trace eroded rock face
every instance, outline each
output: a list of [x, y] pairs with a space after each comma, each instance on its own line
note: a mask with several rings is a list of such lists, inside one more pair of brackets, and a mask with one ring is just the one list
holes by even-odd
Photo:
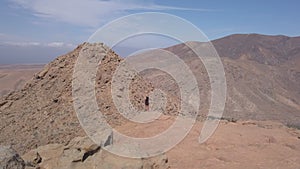
[[25, 163], [24, 161], [15, 150], [8, 146], [0, 146], [0, 169], [24, 169], [25, 167]]
[[[138, 169], [165, 169], [169, 168], [167, 156], [163, 155], [159, 156], [149, 159], [133, 159], [121, 157], [111, 154], [104, 150], [98, 145], [96, 144], [87, 137], [76, 137], [66, 146], [59, 144], [52, 144], [44, 146], [39, 147], [29, 152], [22, 156], [28, 165], [28, 168], [33, 167], [37, 168], [39, 167], [45, 169], [97, 169], [119, 168]], [[38, 164], [36, 159], [42, 159]], [[36, 156], [39, 155], [40, 157]]]

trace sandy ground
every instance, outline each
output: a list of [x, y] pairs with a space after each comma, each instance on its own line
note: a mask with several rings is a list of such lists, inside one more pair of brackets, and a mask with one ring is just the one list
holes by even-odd
[[[267, 169], [271, 168], [284, 169], [296, 169], [300, 168], [300, 131], [292, 128], [288, 128], [280, 123], [265, 121], [239, 121], [235, 123], [224, 121], [221, 122], [214, 134], [208, 141], [200, 145], [198, 141], [203, 122], [197, 122], [184, 140], [167, 152], [167, 155], [172, 169], [223, 169], [227, 168], [234, 169], [255, 169]], [[121, 132], [127, 135], [134, 136], [147, 137], [154, 136], [170, 126], [173, 122], [172, 118], [164, 117], [161, 119], [162, 123], [138, 125], [139, 124], [128, 124], [118, 129]]]
[[0, 96], [2, 96], [10, 92], [11, 91], [20, 89], [26, 82], [27, 81], [32, 78], [34, 74], [38, 72], [42, 69], [44, 65], [0, 65]]

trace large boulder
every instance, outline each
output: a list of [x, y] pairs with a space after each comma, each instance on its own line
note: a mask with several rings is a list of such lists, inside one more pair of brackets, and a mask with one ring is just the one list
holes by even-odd
[[112, 168], [133, 169], [165, 169], [169, 168], [168, 160], [166, 156], [162, 155], [148, 159], [136, 159], [126, 158], [114, 155], [102, 149], [102, 147], [96, 144], [87, 137], [77, 137], [71, 140], [69, 144], [65, 146], [61, 144], [52, 144], [44, 146], [41, 146], [36, 149], [30, 151], [22, 156], [26, 163], [28, 167], [33, 167], [45, 169], [108, 169]]

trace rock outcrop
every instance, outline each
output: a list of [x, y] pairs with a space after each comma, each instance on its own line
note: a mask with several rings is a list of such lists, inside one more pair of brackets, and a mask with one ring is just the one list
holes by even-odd
[[52, 169], [108, 169], [112, 168], [141, 169], [165, 169], [169, 168], [168, 159], [165, 155], [155, 157], [148, 159], [134, 159], [117, 156], [105, 151], [104, 149], [96, 144], [87, 137], [77, 137], [71, 140], [69, 144], [65, 146], [61, 144], [52, 144], [44, 146], [39, 147], [27, 153], [22, 156], [25, 161], [27, 165], [27, 169], [33, 168]]
[[25, 163], [24, 161], [15, 150], [8, 146], [0, 146], [0, 169], [24, 169], [25, 167]]

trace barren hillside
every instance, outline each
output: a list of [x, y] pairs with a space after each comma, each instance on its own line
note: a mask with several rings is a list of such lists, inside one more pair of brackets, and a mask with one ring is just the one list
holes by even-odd
[[[28, 82], [22, 89], [12, 92], [0, 99], [0, 145], [10, 145], [20, 153], [27, 163], [35, 167], [48, 168], [111, 168], [111, 166], [135, 168], [168, 168], [177, 169], [186, 168], [190, 169], [205, 168], [211, 169], [220, 168], [243, 168], [247, 169], [258, 168], [268, 168], [293, 169], [300, 168], [300, 103], [300, 99], [299, 38], [293, 38], [281, 36], [243, 35], [233, 35], [213, 42], [223, 62], [227, 83], [227, 100], [223, 119], [212, 137], [203, 144], [199, 144], [198, 140], [209, 105], [210, 93], [209, 79], [202, 63], [187, 46], [181, 44], [165, 49], [179, 56], [189, 67], [195, 75], [199, 86], [201, 101], [199, 119], [185, 139], [164, 155], [149, 161], [142, 159], [133, 160], [119, 157], [108, 153], [89, 139], [80, 124], [73, 107], [72, 82], [77, 77], [73, 77], [74, 65], [81, 50], [90, 51], [91, 57], [97, 54], [104, 56], [99, 65], [97, 72], [95, 87], [96, 100], [100, 111], [104, 114], [106, 121], [118, 131], [126, 135], [139, 138], [155, 136], [172, 126], [180, 109], [178, 86], [170, 75], [158, 70], [147, 70], [128, 78], [131, 79], [129, 97], [132, 104], [137, 110], [146, 112], [150, 109], [146, 105], [146, 97], [152, 98], [151, 93], [157, 89], [161, 89], [166, 93], [167, 105], [160, 117], [151, 123], [136, 123], [124, 118], [119, 112], [111, 97], [113, 76], [123, 59], [102, 43], [94, 44], [84, 43], [68, 54], [59, 57], [47, 65]], [[187, 42], [196, 47], [203, 43], [197, 42]], [[117, 87], [118, 90], [123, 91], [123, 84], [119, 83]], [[177, 133], [168, 138], [172, 140], [177, 137]], [[116, 104], [123, 105], [123, 101]], [[100, 164], [98, 158], [102, 159]]]
[[[246, 120], [250, 119], [259, 120], [272, 120], [279, 121], [286, 124], [300, 127], [300, 66], [300, 37], [271, 36], [250, 34], [248, 35], [234, 35], [211, 41], [222, 60], [225, 71], [227, 86], [227, 98], [224, 116], [226, 118], [233, 118], [237, 120]], [[195, 75], [198, 82], [201, 98], [201, 106], [200, 111], [201, 117], [205, 116], [210, 103], [210, 84], [208, 76], [204, 66], [201, 61], [187, 45], [183, 44], [179, 44], [165, 49], [181, 58], [189, 67]], [[157, 70], [148, 70], [140, 73], [146, 78], [156, 87], [173, 94], [179, 96], [179, 90], [173, 78], [164, 72]], [[201, 42], [187, 42], [187, 44], [192, 46], [197, 49], [201, 50]]]

